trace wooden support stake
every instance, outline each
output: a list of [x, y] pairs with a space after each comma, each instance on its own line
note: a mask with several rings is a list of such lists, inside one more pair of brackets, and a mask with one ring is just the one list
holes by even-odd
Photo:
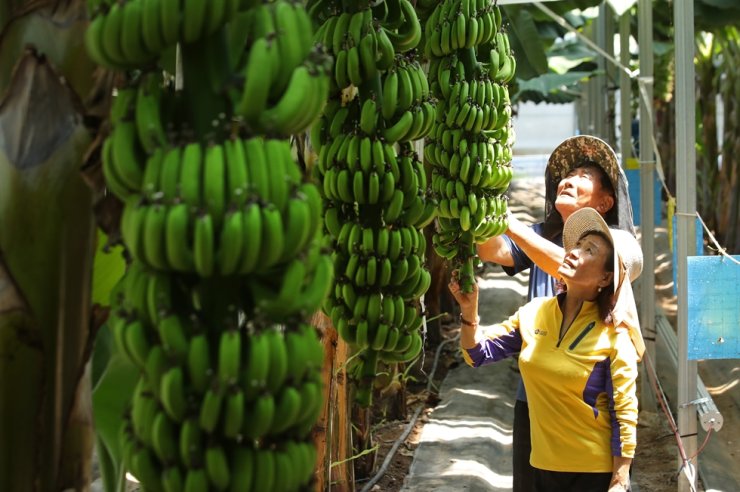
[[[349, 459], [352, 455], [351, 434], [351, 416], [348, 384], [346, 372], [344, 367], [349, 356], [349, 347], [338, 335], [329, 318], [319, 311], [313, 316], [312, 325], [320, 329], [324, 351], [324, 363], [322, 372], [324, 407], [313, 432], [313, 438], [317, 451], [317, 463], [315, 473], [315, 492], [351, 492], [354, 488], [354, 477], [353, 462]], [[333, 467], [331, 463], [342, 463]]]

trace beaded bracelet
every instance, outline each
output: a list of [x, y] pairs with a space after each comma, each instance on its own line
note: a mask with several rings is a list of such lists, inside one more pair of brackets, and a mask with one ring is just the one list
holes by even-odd
[[462, 314], [460, 314], [459, 319], [460, 319], [460, 323], [471, 327], [477, 327], [478, 322], [471, 322], [463, 318]]

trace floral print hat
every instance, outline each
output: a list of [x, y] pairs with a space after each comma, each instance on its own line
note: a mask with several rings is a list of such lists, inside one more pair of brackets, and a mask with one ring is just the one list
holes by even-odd
[[598, 165], [608, 177], [614, 191], [615, 203], [613, 209], [607, 214], [606, 219], [610, 226], [625, 230], [634, 235], [635, 233], [632, 215], [632, 209], [629, 197], [627, 180], [614, 151], [605, 141], [597, 137], [589, 135], [579, 135], [564, 140], [552, 153], [549, 158], [545, 174], [546, 195], [545, 214], [546, 220], [550, 220], [553, 213], [559, 217], [554, 207], [558, 184], [572, 169], [590, 164]]

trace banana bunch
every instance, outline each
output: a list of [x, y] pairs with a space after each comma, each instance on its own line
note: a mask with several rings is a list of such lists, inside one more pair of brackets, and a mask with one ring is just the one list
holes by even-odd
[[342, 134], [355, 133], [358, 137], [362, 135], [373, 138], [381, 137], [388, 144], [413, 141], [426, 137], [432, 129], [436, 117], [436, 100], [431, 94], [426, 77], [416, 59], [407, 64], [406, 56], [402, 55], [404, 59], [396, 64], [381, 78], [382, 90], [382, 97], [371, 96], [360, 101], [360, 97], [343, 106], [337, 98], [330, 100], [318, 122], [312, 128], [311, 135], [313, 148], [319, 153], [328, 140], [335, 142]]
[[[426, 137], [431, 130], [436, 118], [437, 101], [432, 97], [427, 77], [414, 53], [411, 55], [397, 56], [393, 65], [382, 78], [382, 98], [380, 102], [380, 110], [385, 126], [382, 136], [389, 142], [403, 142], [416, 140]], [[364, 104], [368, 104], [373, 99], [367, 99]]]
[[146, 162], [141, 185], [144, 196], [132, 195], [126, 199], [122, 223], [123, 238], [135, 258], [153, 268], [164, 271], [194, 272], [203, 277], [239, 275], [266, 271], [278, 265], [282, 265], [309, 246], [320, 226], [321, 206], [320, 194], [313, 184], [301, 182], [301, 172], [292, 157], [289, 141], [255, 137], [247, 140], [236, 139], [206, 146], [193, 142], [183, 147], [172, 147], [166, 151], [158, 149]]
[[488, 60], [485, 63], [488, 69], [488, 74], [491, 79], [501, 83], [507, 83], [514, 77], [516, 70], [516, 60], [511, 51], [508, 36], [501, 32], [497, 32], [495, 37], [494, 44], [489, 50]]
[[[109, 323], [117, 349], [138, 369], [140, 377], [119, 433], [124, 463], [146, 489], [171, 491], [236, 490], [304, 490], [312, 479], [317, 456], [309, 435], [323, 407], [322, 377], [323, 347], [314, 328], [303, 321], [324, 303], [334, 287], [334, 259], [324, 252], [321, 190], [305, 180], [287, 136], [304, 131], [323, 110], [330, 91], [331, 58], [313, 45], [312, 25], [302, 3], [291, 0], [260, 2], [252, 0], [90, 0], [87, 7], [93, 20], [85, 38], [92, 57], [108, 67], [129, 70], [126, 84], [115, 93], [110, 114], [111, 132], [100, 150], [108, 188], [125, 202], [120, 231], [133, 260], [112, 293]], [[176, 91], [155, 66], [164, 51], [181, 42], [184, 89]], [[415, 218], [399, 214], [398, 221], [416, 222], [433, 212], [417, 193]], [[419, 180], [414, 176], [405, 178], [411, 185]], [[406, 170], [417, 171], [411, 162]]]
[[439, 100], [437, 108], [438, 116], [424, 150], [424, 157], [432, 166], [432, 189], [438, 203], [436, 233], [433, 238], [433, 246], [438, 255], [453, 262], [460, 271], [463, 290], [471, 289], [474, 281], [473, 266], [476, 256], [476, 244], [507, 231], [507, 201], [504, 194], [512, 178], [511, 149], [514, 133], [511, 127], [511, 105], [506, 84], [513, 77], [516, 66], [508, 44], [508, 37], [501, 31], [502, 19], [499, 8], [488, 0], [446, 0], [435, 7], [425, 24], [425, 51], [430, 57], [430, 89]]
[[148, 157], [155, 153], [159, 156], [180, 137], [180, 133], [173, 131], [172, 125], [166, 123], [170, 118], [174, 118], [177, 104], [173, 89], [165, 84], [160, 74], [147, 73], [138, 78], [137, 85], [119, 88], [111, 106], [110, 120], [112, 129], [102, 148], [103, 172], [110, 190], [122, 200], [141, 191]]
[[412, 2], [405, 0], [392, 0], [362, 3], [350, 12], [328, 0], [309, 1], [308, 10], [319, 25], [315, 40], [328, 48], [335, 57], [332, 95], [311, 131], [311, 143], [317, 154], [315, 176], [322, 184], [325, 239], [333, 251], [334, 284], [323, 306], [341, 337], [359, 354], [354, 360], [362, 362], [351, 369], [357, 402], [365, 406], [370, 404], [378, 360], [394, 363], [412, 360], [420, 353], [423, 343], [420, 333], [423, 319], [417, 300], [430, 286], [431, 276], [424, 266], [426, 242], [420, 230], [435, 218], [437, 205], [429, 191], [427, 173], [411, 142], [429, 135], [437, 118], [436, 102], [415, 50], [422, 36], [422, 30]]
[[503, 107], [508, 97], [508, 91], [500, 85], [492, 81], [487, 77], [476, 80], [461, 80], [448, 86], [448, 92], [439, 107], [445, 126], [452, 128], [459, 128], [476, 135], [485, 132], [494, 132], [503, 128], [508, 124], [511, 116], [509, 104], [504, 111], [498, 112], [498, 108]]
[[252, 41], [248, 48], [243, 48], [237, 42], [238, 51], [244, 53], [237, 69], [244, 84], [230, 91], [235, 113], [241, 117], [250, 130], [264, 134], [287, 136], [303, 132], [321, 112], [329, 94], [331, 59], [319, 48], [313, 48], [313, 33], [310, 19], [301, 3], [285, 0], [279, 0], [275, 2], [262, 4], [247, 12], [245, 33]]
[[96, 63], [112, 69], [130, 69], [151, 64], [156, 61], [165, 50], [179, 42], [192, 43], [221, 29], [233, 16], [236, 12], [251, 7], [256, 1], [224, 0], [128, 0], [122, 2], [111, 0], [88, 0], [88, 14], [92, 19], [85, 35], [85, 44], [89, 54]]
[[329, 256], [321, 254], [319, 241], [314, 241], [314, 245], [306, 255], [293, 258], [282, 271], [278, 270], [272, 275], [250, 279], [250, 287], [255, 308], [255, 314], [257, 318], [263, 317], [273, 321], [286, 321], [297, 315], [304, 319], [309, 316], [319, 308], [328, 294], [333, 282], [334, 266]]
[[[197, 490], [237, 488], [241, 490], [274, 490], [265, 484], [273, 483], [282, 490], [297, 490], [310, 481], [316, 457], [308, 436], [322, 408], [321, 369], [323, 362], [323, 348], [313, 327], [300, 322], [284, 325], [259, 325], [234, 313], [250, 311], [248, 306], [234, 306], [243, 296], [231, 291], [221, 293], [229, 305], [214, 316], [202, 310], [211, 307], [183, 301], [188, 289], [168, 275], [150, 270], [135, 261], [113, 291], [112, 305], [116, 306], [110, 321], [117, 347], [141, 370], [141, 377], [133, 394], [121, 437], [125, 465], [148, 488], [169, 490], [178, 483], [181, 491], [190, 480], [198, 484]], [[213, 328], [208, 320], [222, 320], [224, 327]], [[265, 470], [257, 471], [260, 460], [264, 461]], [[270, 455], [258, 459], [261, 453]]]
[[[369, 146], [367, 157], [349, 155], [349, 159], [340, 151], [334, 156], [320, 155], [317, 167], [320, 173], [326, 168], [323, 177], [325, 198], [331, 206], [325, 210], [324, 225], [334, 249], [333, 259], [336, 281], [324, 307], [341, 337], [358, 351], [378, 353], [382, 360], [390, 362], [409, 361], [418, 355], [423, 344], [419, 331], [422, 321], [416, 301], [431, 285], [431, 275], [423, 266], [426, 242], [420, 229], [434, 218], [435, 203], [418, 191], [426, 189], [426, 174], [420, 161], [409, 144], [402, 144], [398, 156], [392, 145], [358, 135], [340, 134], [336, 140], [322, 147], [322, 154], [328, 154], [332, 148], [354, 145]], [[384, 183], [368, 200], [364, 187], [352, 185], [364, 179], [364, 169], [370, 170], [371, 181]], [[369, 404], [369, 392], [373, 388], [366, 378], [358, 378], [357, 398], [360, 404]], [[366, 364], [365, 371], [369, 371], [375, 364]], [[347, 180], [352, 168], [353, 183]], [[382, 182], [374, 177], [382, 174]], [[359, 207], [359, 217], [355, 207]]]
[[[385, 225], [390, 225], [395, 223], [422, 228], [434, 218], [434, 202], [426, 198], [427, 178], [422, 164], [417, 155], [405, 144], [401, 155], [397, 156], [393, 146], [378, 139], [356, 134], [341, 134], [329, 145], [323, 146], [319, 154], [317, 170], [323, 183], [324, 198], [335, 203], [366, 205], [376, 207], [375, 213], [380, 214]], [[335, 224], [327, 226], [336, 228]]]
[[[341, 90], [351, 85], [359, 87], [375, 78], [378, 73], [389, 69], [397, 55], [411, 50], [417, 46], [422, 36], [422, 29], [412, 3], [408, 0], [387, 0], [382, 2], [375, 2], [354, 12], [338, 11], [324, 20], [321, 15], [314, 18], [321, 19], [321, 24], [315, 35], [315, 40], [328, 49], [335, 59], [333, 74], [333, 81], [337, 90]], [[312, 12], [316, 13], [314, 4]]]
[[445, 56], [453, 53], [458, 50], [469, 49], [488, 43], [499, 30], [502, 23], [502, 18], [499, 10], [488, 0], [447, 0], [435, 9], [427, 21], [424, 34], [427, 41], [425, 48], [428, 58]]

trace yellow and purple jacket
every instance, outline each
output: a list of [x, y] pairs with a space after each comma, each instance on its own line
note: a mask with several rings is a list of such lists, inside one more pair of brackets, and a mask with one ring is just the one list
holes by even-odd
[[481, 329], [485, 337], [473, 348], [462, 351], [466, 362], [474, 368], [519, 354], [519, 366], [527, 392], [531, 425], [532, 452], [530, 458], [531, 465], [539, 469], [566, 472], [612, 472], [612, 456], [634, 458], [638, 409], [636, 386], [638, 356], [628, 331], [604, 323], [599, 317], [597, 303], [584, 302], [579, 314], [561, 339], [559, 335], [562, 318], [560, 306], [562, 294], [556, 297], [535, 298], [502, 323]]

